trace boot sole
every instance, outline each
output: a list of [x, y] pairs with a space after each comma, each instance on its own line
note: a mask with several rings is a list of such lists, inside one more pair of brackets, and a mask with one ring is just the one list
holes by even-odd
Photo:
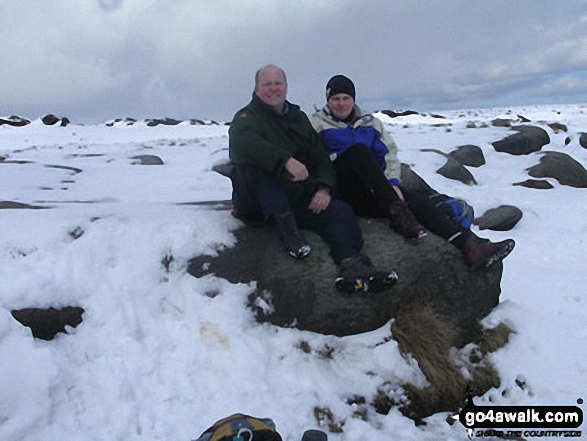
[[387, 273], [382, 272], [365, 278], [344, 278], [340, 277], [335, 279], [335, 285], [336, 289], [342, 292], [351, 294], [358, 293], [375, 293], [388, 290], [397, 282], [398, 278], [397, 274], [395, 272]]
[[304, 259], [311, 254], [312, 249], [308, 246], [303, 246], [305, 247], [300, 248], [297, 252], [289, 250], [287, 250], [289, 255], [295, 259], [300, 260]]
[[510, 240], [507, 244], [494, 254], [493, 255], [475, 262], [471, 267], [473, 271], [477, 270], [481, 268], [487, 269], [496, 263], [502, 260], [510, 254], [513, 250], [515, 246], [515, 240]]

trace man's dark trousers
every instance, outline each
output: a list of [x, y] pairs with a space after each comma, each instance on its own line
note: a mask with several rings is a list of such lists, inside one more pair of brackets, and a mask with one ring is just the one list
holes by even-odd
[[321, 236], [328, 244], [334, 261], [338, 264], [345, 258], [357, 256], [363, 244], [362, 235], [351, 206], [344, 201], [332, 198], [326, 210], [316, 214], [308, 208], [314, 193], [314, 187], [311, 179], [296, 183], [292, 186], [288, 182], [288, 190], [294, 189], [287, 197], [281, 181], [255, 166], [239, 164], [235, 166], [232, 176], [233, 194], [233, 204], [238, 217], [257, 222], [272, 222], [274, 214], [292, 211], [299, 227], [309, 229]]

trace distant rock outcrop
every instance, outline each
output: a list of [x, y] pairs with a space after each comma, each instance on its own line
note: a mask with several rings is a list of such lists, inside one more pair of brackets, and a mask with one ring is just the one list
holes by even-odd
[[63, 127], [67, 126], [71, 123], [69, 119], [66, 117], [58, 117], [52, 114], [49, 114], [45, 116], [40, 120], [46, 125], [54, 125], [58, 124]]
[[31, 121], [27, 119], [21, 117], [15, 116], [10, 116], [12, 117], [4, 118], [0, 118], [0, 126], [4, 125], [8, 125], [16, 127], [21, 127], [30, 124]]
[[145, 120], [147, 124], [147, 126], [152, 127], [154, 127], [160, 125], [177, 125], [181, 123], [183, 121], [170, 118], [165, 118], [161, 119], [149, 119]]
[[503, 152], [514, 155], [526, 155], [541, 150], [543, 146], [550, 143], [550, 138], [545, 130], [539, 127], [533, 126], [516, 126], [511, 128], [519, 132], [509, 136], [499, 141], [493, 142], [492, 144], [495, 150], [499, 152]]
[[515, 227], [516, 224], [520, 221], [523, 216], [523, 212], [517, 207], [509, 205], [502, 205], [498, 207], [488, 210], [480, 217], [474, 219], [474, 224], [478, 226], [482, 230], [487, 229], [497, 231], [508, 231]]
[[550, 151], [544, 153], [540, 159], [540, 163], [528, 169], [528, 174], [533, 177], [538, 178], [553, 178], [559, 181], [560, 184], [578, 188], [587, 188], [587, 170], [577, 161], [567, 154], [560, 152], [554, 152]]
[[137, 121], [136, 119], [130, 118], [126, 118], [122, 119], [118, 118], [111, 121], [106, 122], [105, 125], [109, 127], [111, 127], [115, 125], [123, 125], [127, 126], [134, 125]]
[[438, 119], [447, 119], [444, 116], [435, 114], [428, 114], [422, 113], [415, 111], [410, 110], [404, 111], [399, 111], [399, 112], [388, 110], [382, 110], [380, 112], [392, 118], [402, 117], [407, 116], [413, 115], [428, 116]]

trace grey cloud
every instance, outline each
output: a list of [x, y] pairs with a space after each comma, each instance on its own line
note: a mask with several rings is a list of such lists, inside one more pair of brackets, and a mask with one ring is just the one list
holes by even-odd
[[101, 8], [107, 11], [115, 10], [121, 7], [123, 2], [123, 0], [98, 0], [98, 3]]
[[227, 120], [250, 99], [255, 69], [269, 62], [285, 68], [290, 83], [289, 98], [308, 111], [324, 104], [324, 87], [330, 76], [342, 72], [353, 79], [357, 87], [359, 104], [382, 108], [409, 107], [432, 110], [458, 106], [477, 107], [498, 102], [524, 104], [523, 99], [560, 99], [561, 90], [574, 90], [579, 94], [570, 98], [587, 101], [587, 94], [574, 79], [587, 74], [587, 38], [584, 29], [587, 18], [587, 5], [583, 1], [569, 0], [555, 5], [545, 0], [492, 0], [400, 1], [366, 0], [362, 2], [333, 0], [292, 2], [225, 0], [178, 1], [174, 2], [129, 0], [85, 0], [44, 3], [4, 0], [0, 6], [0, 37], [4, 43], [0, 48], [0, 76], [4, 82], [0, 92], [0, 115], [24, 112], [33, 117], [57, 109], [75, 119], [106, 119], [119, 116], [148, 117], [162, 116]]

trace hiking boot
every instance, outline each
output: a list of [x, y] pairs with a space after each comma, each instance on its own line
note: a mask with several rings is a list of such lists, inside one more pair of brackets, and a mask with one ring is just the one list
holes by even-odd
[[461, 248], [463, 254], [466, 261], [470, 266], [474, 270], [481, 268], [488, 268], [497, 262], [502, 261], [513, 249], [516, 242], [512, 239], [508, 239], [495, 243], [488, 240], [477, 237], [475, 234], [471, 234], [464, 242]]
[[283, 213], [279, 213], [273, 214], [279, 230], [282, 243], [288, 254], [296, 259], [302, 259], [308, 256], [311, 252], [311, 248], [306, 240], [299, 231], [294, 216], [292, 212], [287, 212]]
[[396, 282], [398, 278], [397, 274], [393, 271], [388, 272], [377, 270], [369, 258], [365, 255], [359, 254], [359, 255], [345, 259], [341, 262], [338, 276], [335, 280], [335, 287], [339, 290], [346, 293], [367, 292], [378, 292], [387, 290]]
[[403, 201], [398, 201], [391, 204], [390, 211], [390, 227], [397, 232], [407, 238], [418, 239], [427, 235], [427, 231], [416, 219], [414, 215]]

